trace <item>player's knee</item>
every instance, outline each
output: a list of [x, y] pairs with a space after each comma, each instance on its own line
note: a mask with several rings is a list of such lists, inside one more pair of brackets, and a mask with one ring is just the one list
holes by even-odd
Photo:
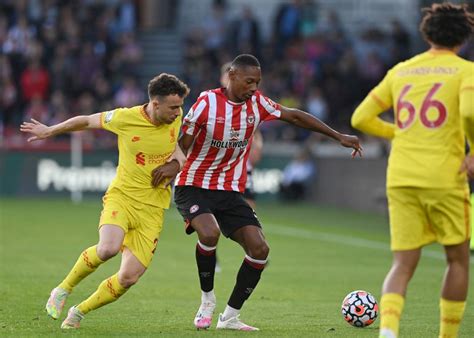
[[119, 273], [118, 280], [121, 286], [125, 288], [128, 288], [132, 286], [137, 283], [140, 277], [140, 274], [136, 273], [130, 273], [124, 272], [126, 273]]
[[262, 243], [255, 247], [250, 249], [250, 255], [251, 257], [256, 259], [263, 260], [267, 259], [270, 249], [267, 243], [266, 242], [262, 242]]
[[97, 254], [100, 259], [104, 261], [105, 261], [115, 256], [120, 251], [121, 245], [117, 245], [110, 243], [106, 243], [108, 244], [99, 244], [97, 247]]
[[208, 228], [202, 229], [199, 233], [199, 239], [202, 244], [213, 247], [217, 245], [219, 239], [220, 233], [219, 229], [215, 228], [211, 227], [213, 228]]

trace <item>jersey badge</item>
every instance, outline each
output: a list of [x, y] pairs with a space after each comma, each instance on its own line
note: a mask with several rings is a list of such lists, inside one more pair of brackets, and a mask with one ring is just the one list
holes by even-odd
[[114, 110], [109, 110], [111, 111], [107, 111], [105, 114], [104, 122], [107, 123], [109, 123], [112, 119], [114, 114]]

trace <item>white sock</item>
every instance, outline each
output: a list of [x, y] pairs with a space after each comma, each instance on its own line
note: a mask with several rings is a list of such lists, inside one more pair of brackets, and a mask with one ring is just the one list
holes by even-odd
[[212, 290], [208, 292], [206, 292], [202, 291], [201, 300], [202, 303], [206, 302], [210, 302], [215, 304], [216, 302], [216, 298], [213, 290]]
[[226, 320], [230, 319], [228, 318], [236, 317], [240, 312], [240, 310], [233, 308], [228, 305], [227, 305], [222, 316], [223, 318], [221, 319]]

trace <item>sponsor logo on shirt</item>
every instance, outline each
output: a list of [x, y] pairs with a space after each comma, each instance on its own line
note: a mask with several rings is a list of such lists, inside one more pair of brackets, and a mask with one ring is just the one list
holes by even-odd
[[134, 136], [131, 140], [132, 142], [136, 142], [140, 140], [140, 137], [138, 136]]
[[141, 152], [140, 152], [135, 155], [136, 163], [136, 164], [144, 166], [145, 164], [145, 154]]
[[248, 140], [234, 141], [224, 141], [220, 140], [212, 139], [211, 143], [211, 147], [220, 148], [233, 149], [238, 148], [242, 149], [246, 147], [248, 143]]

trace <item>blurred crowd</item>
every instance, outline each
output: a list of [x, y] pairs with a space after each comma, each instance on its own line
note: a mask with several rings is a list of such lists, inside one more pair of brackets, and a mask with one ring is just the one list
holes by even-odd
[[[413, 37], [395, 17], [384, 29], [376, 27], [347, 31], [337, 12], [320, 10], [316, 0], [291, 0], [280, 5], [273, 14], [271, 34], [263, 34], [261, 20], [256, 17], [250, 5], [243, 5], [236, 16], [231, 15], [226, 0], [213, 0], [208, 16], [184, 35], [183, 74], [179, 74], [188, 84], [192, 91], [186, 105], [193, 103], [201, 91], [219, 86], [219, 67], [241, 53], [252, 53], [261, 60], [263, 71], [261, 89], [267, 96], [289, 107], [300, 108], [344, 132], [350, 132], [350, 117], [357, 104], [394, 64], [411, 56], [416, 49]], [[74, 115], [89, 114], [121, 106], [132, 106], [145, 101], [146, 90], [138, 82], [143, 51], [137, 41], [137, 0], [1, 0], [0, 5], [0, 139], [10, 144], [23, 143], [25, 138], [17, 133], [20, 122], [32, 118], [48, 124], [56, 123]], [[277, 121], [263, 124], [261, 129], [266, 140], [311, 141], [310, 133]], [[110, 134], [87, 133], [91, 146], [110, 146], [115, 140]], [[472, 43], [462, 51], [464, 57], [474, 60], [474, 49]]]
[[[266, 39], [262, 38], [261, 23], [249, 6], [244, 6], [236, 17], [229, 17], [228, 7], [224, 0], [215, 0], [209, 14], [201, 27], [194, 28], [187, 34], [185, 47], [185, 79], [191, 87], [193, 96], [197, 96], [201, 90], [218, 86], [218, 73], [215, 65], [222, 64], [230, 60], [239, 53], [251, 53], [260, 58], [263, 70], [261, 89], [267, 96], [287, 106], [302, 109], [342, 131], [350, 132], [350, 118], [355, 108], [370, 90], [374, 86], [381, 80], [388, 69], [397, 63], [411, 56], [414, 49], [412, 37], [404, 26], [395, 17], [390, 23], [390, 29], [386, 30], [376, 27], [352, 31], [346, 31], [337, 11], [321, 11], [316, 1], [306, 0], [294, 0], [280, 5], [274, 16], [271, 37]], [[261, 125], [265, 140], [277, 140], [306, 141], [311, 133], [280, 122], [272, 122]], [[471, 45], [463, 51], [464, 56], [474, 60], [474, 49]]]
[[[0, 6], [0, 68], [1, 72], [0, 111], [0, 126], [4, 141], [10, 144], [21, 143], [25, 139], [16, 132], [21, 121], [33, 118], [46, 124], [56, 123], [75, 115], [88, 114], [109, 109], [116, 106], [132, 106], [145, 100], [143, 88], [137, 85], [138, 66], [142, 57], [142, 51], [136, 39], [136, 9], [133, 0], [82, 1], [72, 0], [2, 0]], [[108, 141], [114, 142], [106, 136], [97, 145], [106, 146]], [[96, 138], [92, 134], [89, 141], [94, 142]]]

